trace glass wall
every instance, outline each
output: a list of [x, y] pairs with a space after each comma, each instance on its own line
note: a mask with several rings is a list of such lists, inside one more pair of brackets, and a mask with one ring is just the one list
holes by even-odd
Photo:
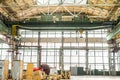
[[1, 34], [0, 35], [0, 60], [8, 60], [9, 62], [9, 70], [11, 67], [11, 56], [12, 52], [11, 49], [11, 45], [7, 43], [7, 38]]
[[[64, 69], [69, 71], [70, 67], [76, 66], [79, 67], [83, 67], [85, 71], [86, 65], [86, 45], [85, 41], [86, 39], [85, 30], [83, 33], [81, 39], [81, 35], [79, 32], [73, 31], [64, 31], [63, 33], [63, 37], [62, 36], [62, 32], [60, 31], [41, 31], [40, 34], [41, 57], [41, 63], [43, 64], [47, 64], [51, 67], [57, 67], [55, 68], [59, 69], [59, 59], [60, 53], [62, 46], [63, 45], [64, 61]], [[103, 29], [101, 30], [88, 31], [88, 45], [89, 49], [88, 58], [88, 66], [90, 70], [96, 69], [109, 71], [108, 56], [108, 46], [106, 38], [107, 30]], [[24, 61], [24, 69], [26, 69], [26, 67], [27, 63], [32, 62], [34, 63], [35, 67], [37, 67], [37, 57], [39, 53], [38, 52], [38, 32], [36, 31], [24, 30], [20, 30], [21, 32], [22, 37], [21, 42], [21, 47], [19, 47], [19, 52], [21, 53], [19, 59]], [[0, 60], [8, 59], [11, 63], [11, 55], [13, 53], [9, 51], [11, 47], [8, 43], [0, 43]], [[116, 55], [116, 70], [120, 70], [119, 68], [120, 64], [119, 54], [117, 52]], [[63, 44], [62, 43], [62, 37], [63, 39]]]
[[[86, 39], [85, 31], [83, 32], [82, 37], [80, 39], [81, 35], [79, 32], [73, 31], [64, 31], [63, 38], [63, 43], [64, 61], [64, 69], [69, 70], [71, 66], [75, 66], [84, 67], [85, 70], [85, 65], [86, 57], [85, 59], [86, 52], [86, 48], [85, 37]], [[89, 55], [89, 69], [93, 69], [108, 70], [108, 45], [106, 39], [107, 30], [103, 30], [105, 29], [102, 30], [88, 31], [88, 37]], [[56, 67], [58, 70], [59, 68], [59, 57], [62, 44], [62, 32], [60, 31], [47, 31], [49, 32], [42, 31], [44, 32], [40, 32], [40, 41], [42, 57], [42, 64], [47, 64], [51, 67]], [[30, 62], [34, 62], [36, 67], [37, 65], [37, 52], [38, 46], [37, 48], [38, 38], [38, 32], [25, 30], [22, 30], [21, 32], [23, 40], [22, 45], [25, 46], [21, 48], [21, 52], [23, 52], [22, 56], [24, 56], [23, 59], [25, 62], [26, 63]], [[25, 66], [26, 68], [26, 65]]]

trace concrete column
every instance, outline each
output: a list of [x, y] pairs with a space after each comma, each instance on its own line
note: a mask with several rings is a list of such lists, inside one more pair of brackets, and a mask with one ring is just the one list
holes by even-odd
[[118, 69], [120, 72], [120, 49], [118, 52], [117, 58], [118, 56], [118, 61], [117, 59], [118, 63]]
[[59, 60], [60, 58], [59, 62], [60, 60], [59, 66], [61, 70], [64, 70], [64, 53], [63, 49], [64, 43], [64, 32], [62, 32], [62, 36], [61, 43], [60, 53], [59, 58], [60, 56]]
[[37, 58], [37, 67], [40, 67], [41, 63], [41, 52], [40, 39], [40, 32], [38, 32], [38, 45]]
[[63, 48], [64, 44], [64, 32], [62, 32], [62, 49], [61, 53], [62, 59], [62, 70], [64, 70], [64, 52]]
[[113, 75], [116, 75], [116, 69], [115, 58], [115, 52], [113, 52], [113, 65], [112, 69], [113, 67], [112, 71]]
[[109, 76], [111, 73], [111, 52], [109, 47], [108, 52], [108, 59], [109, 63], [108, 61], [109, 65]]
[[113, 46], [109, 47], [109, 54], [108, 52], [109, 60], [109, 75], [115, 76], [116, 74], [116, 70], [115, 66], [116, 68], [115, 64], [116, 66], [115, 61], [115, 50], [116, 52], [115, 41], [113, 40], [111, 40], [109, 44], [110, 45], [111, 44]]
[[85, 38], [86, 46], [86, 74], [89, 74], [89, 69], [88, 68], [89, 64], [88, 59], [88, 52], [89, 54], [88, 50], [89, 52], [88, 47], [88, 31], [86, 31], [86, 40]]

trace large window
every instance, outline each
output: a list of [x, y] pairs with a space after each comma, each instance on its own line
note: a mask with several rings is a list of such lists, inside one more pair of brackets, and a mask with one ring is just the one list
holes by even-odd
[[[63, 35], [61, 31], [42, 31], [44, 32], [40, 32], [40, 38], [41, 54], [41, 63], [43, 64], [47, 64], [51, 67], [57, 67], [55, 68], [59, 69], [59, 62], [61, 50], [63, 44], [64, 62], [64, 69], [69, 70], [71, 66], [76, 66], [86, 68], [86, 44], [85, 40], [86, 36], [86, 32], [84, 31], [81, 38], [80, 39], [81, 35], [79, 32], [73, 31], [65, 31], [64, 30]], [[88, 31], [88, 45], [89, 49], [88, 54], [88, 65], [90, 70], [96, 69], [103, 70], [109, 70], [108, 46], [106, 38], [107, 30], [103, 30], [105, 29], [101, 30]], [[24, 61], [24, 69], [26, 69], [26, 67], [27, 63], [31, 62], [34, 63], [35, 67], [37, 67], [37, 57], [40, 53], [38, 53], [38, 33], [37, 31], [23, 30], [19, 30], [21, 31], [22, 39], [21, 43], [22, 47], [19, 47], [19, 52], [21, 53], [19, 57], [19, 59]], [[12, 52], [10, 51], [12, 48], [12, 46], [7, 44], [8, 43], [0, 43], [0, 59], [3, 60], [7, 59], [8, 60], [11, 62], [11, 58]], [[119, 68], [120, 64], [119, 52], [115, 54], [116, 70], [120, 70]], [[11, 66], [11, 63], [10, 64]]]
[[87, 0], [36, 0], [37, 4], [40, 5], [49, 5], [47, 4], [52, 5], [65, 4], [71, 5], [69, 4], [86, 4], [87, 2]]
[[[42, 57], [41, 62], [42, 60], [42, 64], [47, 64], [51, 66], [49, 67], [57, 67], [58, 70], [59, 68], [59, 61], [60, 53], [62, 46], [62, 37], [63, 39], [63, 44], [64, 62], [64, 69], [69, 70], [71, 66], [75, 66], [84, 67], [85, 70], [86, 62], [86, 45], [85, 41], [86, 35], [85, 31], [83, 32], [82, 37], [80, 39], [81, 35], [79, 32], [73, 31], [64, 31], [63, 34], [63, 38], [62, 36], [62, 32], [60, 31], [47, 31], [45, 32], [40, 32], [40, 42]], [[89, 64], [88, 64], [90, 69], [98, 69], [103, 70], [103, 68], [107, 70], [108, 70], [108, 45], [106, 39], [107, 30], [103, 30], [105, 29], [102, 30], [88, 31], [88, 40], [89, 52], [89, 56], [88, 61], [89, 59]], [[25, 69], [28, 62], [33, 62], [37, 67], [37, 57], [38, 53], [37, 51], [38, 47], [37, 46], [38, 32], [25, 30], [22, 30], [22, 36], [24, 39], [22, 43], [23, 46], [28, 46], [26, 47], [22, 47], [21, 50], [23, 56], [24, 56], [23, 60], [25, 61]], [[30, 42], [29, 38], [36, 39], [36, 41], [32, 41]]]

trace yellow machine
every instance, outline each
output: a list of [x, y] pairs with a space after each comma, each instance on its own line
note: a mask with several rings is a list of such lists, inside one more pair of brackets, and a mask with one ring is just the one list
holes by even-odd
[[43, 73], [42, 75], [42, 71], [38, 70], [39, 71], [35, 71], [34, 74], [33, 79], [36, 80], [43, 80], [44, 78]]
[[28, 80], [32, 80], [33, 78], [33, 72], [34, 64], [32, 63], [28, 63], [27, 65], [26, 78]]

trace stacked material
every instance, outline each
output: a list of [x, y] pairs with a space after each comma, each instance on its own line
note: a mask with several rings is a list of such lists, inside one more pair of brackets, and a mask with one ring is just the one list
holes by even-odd
[[62, 79], [70, 79], [71, 73], [70, 71], [62, 71], [62, 70], [58, 73], [61, 75]]
[[62, 79], [61, 75], [53, 74], [55, 75], [49, 75], [47, 78], [47, 80], [58, 80]]

